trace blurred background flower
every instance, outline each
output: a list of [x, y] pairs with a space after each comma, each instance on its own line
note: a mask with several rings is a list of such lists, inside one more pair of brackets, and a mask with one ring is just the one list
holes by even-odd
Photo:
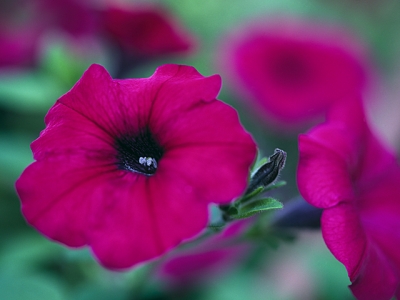
[[183, 32], [178, 23], [163, 6], [157, 5], [150, 6], [140, 5], [126, 7], [122, 6], [109, 5], [104, 10], [100, 25], [104, 25], [104, 30], [111, 40], [125, 51], [132, 54], [130, 55], [149, 56], [160, 55], [177, 52], [183, 52], [189, 49], [191, 45], [189, 36]]
[[[192, 65], [204, 76], [221, 73], [223, 81], [223, 88], [219, 98], [236, 108], [245, 126], [257, 140], [261, 154], [271, 154], [276, 147], [285, 150], [288, 158], [281, 176], [289, 184], [273, 192], [273, 196], [287, 203], [298, 194], [295, 175], [298, 160], [297, 137], [293, 135], [293, 124], [276, 127], [277, 123], [265, 119], [265, 109], [259, 110], [250, 96], [241, 93], [243, 87], [233, 85], [220, 60], [225, 58], [221, 46], [228, 36], [236, 37], [237, 28], [247, 28], [255, 23], [294, 19], [302, 23], [321, 24], [319, 31], [332, 26], [339, 27], [344, 36], [350, 37], [350, 44], [362, 42], [365, 52], [361, 57], [358, 51], [352, 52], [353, 59], [370, 73], [372, 81], [355, 80], [363, 87], [367, 113], [373, 130], [399, 153], [400, 146], [398, 109], [400, 104], [399, 87], [400, 61], [398, 57], [400, 50], [400, 3], [396, 0], [373, 1], [289, 0], [209, 1], [185, 0], [146, 1], [145, 6], [155, 7], [156, 14], [162, 14], [184, 44], [189, 44], [187, 50], [152, 54], [153, 55], [121, 54], [123, 45], [104, 31], [105, 21], [100, 21], [110, 2], [105, 0], [77, 1], [22, 1], [2, 0], [0, 4], [0, 254], [0, 298], [11, 299], [175, 299], [178, 292], [161, 280], [153, 278], [158, 260], [123, 273], [104, 271], [92, 258], [87, 249], [70, 250], [46, 240], [26, 224], [20, 212], [20, 203], [14, 189], [14, 182], [32, 159], [29, 146], [44, 128], [44, 116], [57, 99], [68, 91], [91, 63], [101, 63], [116, 77], [148, 77], [160, 64], [177, 63]], [[350, 282], [345, 267], [337, 261], [326, 247], [319, 230], [302, 230], [271, 226], [270, 215], [256, 215], [257, 238], [266, 237], [251, 252], [246, 260], [237, 259], [228, 273], [213, 281], [208, 281], [182, 295], [181, 299], [354, 299], [347, 286]], [[130, 14], [135, 7], [143, 7], [145, 1], [121, 0], [112, 4], [126, 9], [125, 14]], [[316, 120], [310, 121], [308, 111], [303, 111], [302, 127], [294, 126], [296, 132], [303, 132]], [[139, 23], [148, 24], [155, 27], [154, 21]]]
[[2, 51], [1, 66], [29, 66], [36, 65], [39, 57], [40, 45], [41, 38], [49, 31], [59, 31], [77, 39], [84, 39], [94, 34], [97, 28], [97, 12], [79, 1], [71, 0], [64, 1], [60, 0], [53, 1], [47, 0], [19, 0], [15, 1], [2, 1], [0, 4], [0, 31], [3, 37], [0, 39]]
[[359, 43], [355, 37], [349, 35], [347, 31], [326, 22], [297, 19], [285, 17], [273, 17], [266, 20], [255, 22], [250, 25], [246, 25], [232, 32], [231, 37], [221, 45], [220, 55], [216, 61], [221, 63], [222, 74], [225, 74], [230, 87], [241, 95], [244, 101], [254, 101], [246, 105], [256, 107], [264, 112], [262, 118], [280, 130], [284, 127], [295, 126], [297, 131], [302, 123], [309, 123], [317, 116], [322, 116], [334, 102], [338, 101], [347, 94], [364, 92], [367, 82], [367, 61], [364, 47]]
[[252, 220], [242, 220], [229, 225], [226, 229], [210, 238], [193, 245], [187, 249], [177, 250], [171, 253], [165, 257], [164, 262], [159, 268], [159, 276], [173, 287], [173, 289], [188, 290], [195, 288], [199, 288], [206, 282], [216, 281], [223, 276], [230, 272], [231, 268], [236, 266], [235, 261], [244, 260], [249, 253], [251, 248], [250, 243], [244, 241], [238, 242], [240, 235], [246, 233], [250, 226]]

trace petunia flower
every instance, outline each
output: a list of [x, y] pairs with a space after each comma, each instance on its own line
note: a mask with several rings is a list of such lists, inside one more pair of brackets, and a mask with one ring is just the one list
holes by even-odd
[[98, 13], [92, 4], [77, 0], [35, 0], [37, 5], [36, 18], [36, 22], [47, 28], [53, 28], [60, 29], [77, 38], [91, 36], [97, 32], [99, 26], [98, 23]]
[[144, 5], [128, 6], [128, 7], [117, 5], [108, 5], [105, 9], [102, 15], [102, 21], [104, 25], [104, 30], [109, 39], [118, 45], [123, 51], [132, 55], [144, 57], [181, 52], [188, 50], [192, 44], [192, 38], [182, 28], [172, 16], [162, 6]]
[[188, 287], [199, 284], [206, 280], [213, 280], [232, 269], [235, 263], [239, 261], [249, 253], [250, 247], [250, 243], [238, 242], [238, 237], [248, 229], [249, 225], [249, 220], [243, 220], [232, 223], [222, 232], [214, 236], [191, 248], [185, 250], [177, 251], [167, 258], [165, 262], [160, 267], [159, 275], [172, 284], [178, 287]]
[[298, 187], [304, 199], [314, 206], [324, 209], [321, 220], [322, 233], [327, 246], [333, 254], [346, 268], [352, 283], [350, 287], [356, 298], [366, 300], [390, 299], [395, 295], [400, 298], [400, 222], [400, 168], [393, 153], [384, 147], [372, 133], [368, 126], [360, 99], [347, 99], [333, 107], [327, 122], [313, 129], [308, 133], [299, 137], [299, 145], [300, 157], [298, 169]]
[[24, 66], [31, 65], [36, 58], [37, 52], [36, 46], [40, 33], [40, 29], [32, 25], [30, 16], [33, 9], [33, 4], [25, 0], [0, 2], [0, 67], [19, 66]]
[[126, 268], [161, 255], [183, 241], [200, 233], [208, 225], [208, 203], [227, 203], [245, 191], [250, 166], [255, 158], [256, 148], [254, 141], [241, 125], [236, 110], [216, 99], [222, 82], [218, 75], [204, 77], [191, 67], [175, 65], [160, 66], [151, 77], [139, 79], [113, 80], [104, 68], [93, 64], [71, 90], [60, 98], [45, 117], [46, 128], [31, 146], [35, 161], [22, 174], [15, 185], [22, 204], [22, 212], [29, 224], [51, 239], [72, 247], [90, 246], [97, 259], [106, 267], [116, 269]]
[[0, 24], [0, 67], [4, 67], [27, 66], [32, 65], [35, 60], [36, 60], [37, 52], [36, 46], [39, 33], [37, 30], [29, 30], [27, 29], [14, 31], [3, 27]]
[[41, 39], [46, 32], [52, 31], [63, 32], [68, 34], [76, 39], [86, 38], [93, 35], [98, 29], [98, 13], [94, 8], [76, 0], [17, 0], [15, 1], [7, 1], [0, 4], [0, 66], [29, 66], [34, 65], [39, 55]]
[[244, 100], [249, 101], [261, 111], [264, 118], [273, 125], [287, 125], [288, 129], [304, 123], [324, 113], [332, 103], [350, 93], [364, 90], [366, 83], [366, 68], [364, 64], [364, 55], [362, 47], [347, 32], [316, 22], [286, 18], [264, 22], [258, 22], [254, 24], [243, 26], [232, 33], [221, 45], [221, 49], [218, 61], [222, 71], [230, 82], [233, 89], [237, 91]]

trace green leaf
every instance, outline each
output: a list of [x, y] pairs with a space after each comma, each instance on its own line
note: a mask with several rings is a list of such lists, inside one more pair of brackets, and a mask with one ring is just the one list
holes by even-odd
[[239, 207], [237, 215], [231, 215], [232, 218], [237, 219], [241, 219], [250, 217], [256, 214], [274, 209], [279, 209], [283, 208], [283, 204], [279, 201], [273, 198], [267, 197], [269, 198], [264, 198], [255, 200], [245, 204], [245, 205]]
[[279, 188], [286, 185], [287, 183], [288, 182], [281, 180], [283, 181], [280, 181], [276, 182], [271, 185], [270, 185], [263, 189], [263, 192], [269, 191], [274, 189]]
[[62, 251], [62, 246], [56, 244], [46, 239], [34, 232], [29, 231], [29, 232], [15, 235], [6, 244], [2, 245], [2, 254], [0, 257], [0, 263], [1, 267], [0, 274], [5, 273], [9, 276], [13, 275], [17, 277], [26, 274], [41, 262], [52, 257], [57, 257]]
[[129, 299], [128, 293], [127, 289], [119, 287], [119, 288], [112, 287], [92, 284], [88, 283], [90, 284], [83, 285], [79, 288], [73, 291], [73, 296], [69, 299], [80, 300], [94, 300], [92, 299], [101, 300], [107, 300], [111, 299], [116, 300], [124, 300]]
[[274, 189], [279, 188], [287, 184], [287, 182], [285, 181], [279, 181], [277, 182], [267, 186], [261, 186], [257, 188], [248, 194], [245, 195], [241, 198], [236, 201], [235, 206], [239, 206], [241, 204], [245, 204], [243, 203], [248, 202], [253, 198], [263, 193]]
[[17, 71], [11, 72], [0, 72], [0, 105], [10, 110], [26, 112], [30, 113], [35, 112], [46, 112], [62, 94], [66, 92], [66, 89], [62, 88], [52, 77], [40, 72], [35, 72], [27, 71], [25, 72]]
[[43, 47], [40, 64], [40, 68], [45, 72], [54, 77], [66, 90], [66, 91], [70, 89], [82, 75], [83, 72], [93, 63], [107, 64], [104, 51], [99, 47], [93, 44], [90, 40], [84, 41], [78, 45], [71, 37], [61, 34], [49, 34], [46, 37]]
[[74, 57], [74, 51], [67, 45], [65, 41], [51, 40], [45, 49], [41, 64], [42, 68], [57, 78], [61, 82], [67, 86], [72, 86], [79, 78], [85, 69], [85, 66], [76, 54]]
[[64, 286], [58, 282], [50, 278], [43, 276], [39, 275], [35, 276], [28, 274], [16, 277], [6, 274], [0, 273], [0, 288], [1, 294], [0, 298], [10, 300], [61, 300], [68, 299], [64, 293]]
[[252, 198], [253, 198], [258, 195], [262, 193], [265, 189], [265, 187], [261, 186], [257, 188], [250, 193], [245, 195], [240, 199], [239, 198], [239, 203], [243, 203]]
[[20, 134], [19, 135], [5, 134], [0, 134], [0, 165], [2, 166], [2, 170], [0, 174], [0, 182], [4, 182], [9, 185], [13, 183], [18, 177], [25, 168], [33, 161], [32, 154], [29, 146], [33, 139], [29, 136]]

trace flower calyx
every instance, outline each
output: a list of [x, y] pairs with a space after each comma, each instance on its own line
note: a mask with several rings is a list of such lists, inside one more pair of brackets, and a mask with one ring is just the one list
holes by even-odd
[[222, 212], [222, 217], [225, 222], [237, 219], [241, 219], [250, 217], [258, 213], [271, 210], [272, 209], [278, 209], [283, 208], [283, 204], [279, 201], [271, 197], [265, 197], [259, 198], [258, 196], [270, 190], [283, 186], [287, 183], [284, 181], [275, 182], [285, 165], [287, 155], [285, 151], [277, 148], [270, 157], [261, 159], [255, 167], [256, 171], [252, 174], [249, 185], [244, 195], [232, 203], [227, 205], [220, 205], [219, 207]]

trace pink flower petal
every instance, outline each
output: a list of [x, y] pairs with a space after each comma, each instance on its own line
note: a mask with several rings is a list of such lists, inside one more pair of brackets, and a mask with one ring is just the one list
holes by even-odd
[[[69, 92], [58, 100], [58, 102], [80, 114], [89, 121], [96, 125], [100, 129], [112, 137], [121, 134], [121, 129], [124, 128], [124, 121], [126, 124], [125, 114], [138, 115], [136, 104], [129, 107], [129, 102], [133, 100], [128, 98], [129, 94], [122, 93], [120, 86], [117, 82], [113, 81], [111, 77], [108, 73], [102, 66], [94, 64], [89, 67], [82, 77]], [[130, 122], [131, 129], [137, 129], [141, 122], [140, 118], [134, 122]], [[51, 114], [48, 114], [45, 120], [46, 124], [50, 122]], [[147, 95], [143, 95], [146, 101], [148, 99]], [[138, 79], [138, 85], [142, 80]]]
[[324, 210], [321, 220], [321, 227], [324, 239], [328, 247], [337, 259], [345, 265], [351, 280], [354, 280], [359, 273], [360, 267], [364, 258], [368, 242], [358, 216], [358, 213], [351, 204], [346, 203], [344, 204], [340, 204], [332, 208]]
[[[368, 121], [364, 112], [363, 104], [360, 97], [349, 97], [335, 103], [331, 108], [328, 115], [328, 128], [335, 128], [333, 133], [324, 136], [324, 133], [318, 134], [318, 130], [312, 133], [319, 141], [346, 157], [348, 166], [354, 181], [359, 185], [370, 185], [370, 181], [374, 181], [387, 171], [387, 168], [392, 168], [396, 163], [396, 159], [394, 153], [390, 150], [385, 148], [379, 140], [371, 131], [368, 125]], [[329, 135], [329, 139], [325, 138]]]
[[[187, 109], [195, 103], [214, 100], [220, 90], [221, 80], [219, 76], [203, 77], [192, 67], [172, 65], [165, 65], [157, 69], [154, 75], [148, 78], [142, 79], [113, 80], [105, 69], [98, 65], [92, 65], [85, 73], [67, 96], [60, 98], [59, 102], [83, 115], [89, 120], [112, 136], [124, 134], [121, 129], [127, 127], [130, 131], [135, 131], [145, 123], [150, 121], [149, 125], [156, 133], [171, 124], [163, 124], [162, 121], [171, 123], [175, 119], [178, 112]], [[138, 115], [138, 119], [130, 119], [131, 115]], [[139, 95], [134, 99], [130, 96], [134, 93]], [[187, 88], [181, 89], [183, 83]], [[207, 89], [202, 88], [207, 85]]]
[[41, 160], [50, 157], [54, 160], [58, 155], [65, 161], [65, 156], [81, 154], [82, 155], [109, 159], [115, 157], [116, 153], [114, 146], [115, 142], [111, 135], [103, 130], [94, 122], [75, 110], [70, 108], [58, 101], [50, 110], [45, 120], [48, 127], [41, 134], [40, 138], [32, 143], [31, 147], [36, 160]]
[[16, 183], [16, 188], [19, 196], [22, 200], [22, 212], [29, 223], [45, 235], [52, 239], [73, 247], [84, 246], [87, 242], [87, 231], [89, 218], [94, 206], [98, 205], [96, 198], [102, 194], [102, 187], [110, 178], [115, 177], [116, 171], [113, 164], [101, 163], [101, 160], [86, 159], [81, 155], [63, 155], [65, 156], [33, 163], [24, 171]]
[[[162, 143], [171, 149], [162, 160], [162, 164], [180, 174], [185, 174], [188, 184], [200, 188], [197, 192], [202, 194], [204, 200], [218, 199], [225, 203], [231, 201], [234, 196], [243, 192], [247, 184], [247, 179], [243, 178], [239, 184], [238, 174], [242, 173], [255, 158], [247, 154], [254, 153], [255, 149], [250, 136], [244, 131], [238, 135], [238, 117], [235, 110], [218, 101], [197, 104], [193, 109], [189, 109], [179, 118], [170, 118], [166, 124], [160, 128], [167, 126], [172, 129], [162, 135]], [[241, 159], [241, 163], [232, 164], [239, 156]], [[227, 192], [226, 186], [230, 186], [231, 194]], [[205, 170], [208, 176], [200, 176]], [[224, 124], [218, 127], [216, 123]], [[168, 116], [168, 108], [165, 115]], [[208, 109], [212, 106], [213, 110]]]
[[200, 232], [207, 225], [208, 215], [207, 207], [196, 201], [195, 195], [182, 189], [178, 182], [173, 178], [164, 177], [160, 171], [150, 179], [142, 177], [124, 178], [122, 185], [116, 190], [113, 183], [109, 188], [102, 200], [103, 202], [94, 213], [99, 220], [90, 231], [90, 238], [89, 242], [96, 256], [105, 267], [122, 269], [158, 256], [182, 242], [185, 238], [192, 237]]
[[[251, 147], [243, 148], [234, 145], [224, 146], [214, 146], [212, 145], [183, 147], [183, 149], [178, 148], [169, 152], [162, 160], [163, 167], [168, 168], [176, 176], [184, 174], [185, 182], [183, 187], [201, 195], [204, 201], [212, 201], [218, 203], [227, 203], [232, 201], [232, 199], [243, 193], [247, 184], [247, 179], [237, 175], [244, 171], [253, 160], [253, 158], [246, 156], [252, 149]], [[229, 163], [238, 157], [249, 158], [236, 164]]]
[[379, 246], [379, 250], [385, 255], [388, 264], [392, 266], [397, 272], [400, 279], [400, 256], [397, 249], [400, 242], [400, 234], [399, 230], [400, 226], [400, 167], [393, 165], [385, 170], [385, 174], [380, 181], [375, 182], [364, 189], [357, 202], [360, 212], [360, 218], [364, 228], [373, 243]]
[[[308, 135], [301, 135], [299, 138], [299, 150], [300, 154], [297, 175], [297, 183], [301, 194], [312, 205], [322, 208], [332, 207], [342, 201], [347, 201], [353, 198], [354, 193], [351, 179], [348, 175], [348, 168], [347, 159], [342, 156], [349, 152], [338, 153], [338, 151], [343, 151], [343, 148], [332, 147], [334, 150], [325, 146], [318, 138], [318, 136], [330, 136], [329, 141], [337, 142], [337, 144], [341, 144], [340, 135], [336, 135], [335, 129], [322, 125]], [[315, 132], [317, 137], [312, 136]]]
[[[368, 216], [362, 215], [356, 210], [352, 204], [342, 204], [324, 211], [321, 222], [324, 239], [328, 247], [335, 257], [346, 266], [352, 283], [351, 288], [357, 299], [390, 299], [399, 284], [399, 278], [397, 273], [400, 269], [399, 258], [397, 247], [400, 242], [399, 235], [394, 228], [399, 228], [399, 209], [391, 214], [397, 215], [396, 222], [387, 222], [390, 218], [391, 213], [388, 214], [384, 213], [378, 222], [373, 222], [374, 215]], [[374, 231], [378, 230], [379, 234], [383, 234], [387, 237], [383, 242], [380, 236], [373, 237], [371, 229], [374, 225]], [[389, 232], [384, 229], [391, 225]], [[380, 210], [379, 205], [374, 210]], [[365, 222], [372, 226], [366, 226]], [[359, 221], [361, 216], [363, 221]], [[393, 259], [397, 259], [396, 264]], [[385, 243], [389, 246], [385, 247]]]
[[363, 265], [360, 270], [360, 275], [355, 278], [350, 288], [356, 298], [363, 300], [380, 300], [391, 299], [398, 287], [399, 281], [398, 277], [385, 259], [384, 254], [380, 253], [379, 247], [374, 247], [372, 244], [364, 258]]

